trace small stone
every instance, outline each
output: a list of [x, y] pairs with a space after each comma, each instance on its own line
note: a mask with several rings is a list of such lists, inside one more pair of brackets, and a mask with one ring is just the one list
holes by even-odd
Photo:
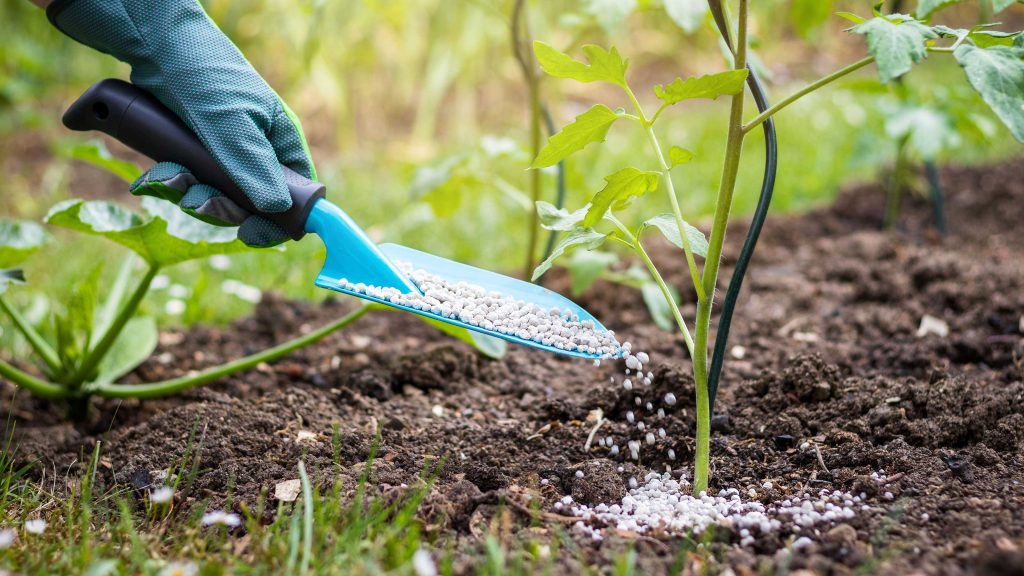
[[309, 431], [303, 430], [299, 430], [296, 435], [296, 443], [315, 443], [318, 437], [316, 433]]
[[934, 335], [940, 338], [946, 338], [949, 333], [949, 325], [943, 320], [926, 314], [922, 316], [916, 336], [922, 338], [930, 335]]
[[975, 477], [973, 464], [964, 456], [955, 455], [945, 459], [946, 465], [956, 478], [966, 483], [972, 483]]
[[831, 543], [848, 546], [857, 540], [857, 531], [849, 524], [842, 523], [837, 525], [824, 534], [824, 540]]
[[726, 414], [717, 414], [712, 417], [710, 423], [710, 428], [712, 432], [718, 432], [722, 434], [729, 434], [732, 430], [729, 416]]
[[793, 447], [795, 443], [794, 436], [786, 434], [788, 435], [781, 435], [775, 436], [773, 440], [775, 445], [776, 449], [781, 450], [787, 450]]
[[283, 502], [294, 502], [297, 498], [301, 491], [301, 483], [300, 479], [291, 479], [275, 484], [274, 498]]

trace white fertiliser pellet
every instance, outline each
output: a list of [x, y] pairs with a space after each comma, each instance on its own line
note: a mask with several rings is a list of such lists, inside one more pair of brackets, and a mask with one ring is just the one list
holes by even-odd
[[465, 282], [450, 282], [441, 277], [406, 263], [396, 262], [397, 267], [420, 289], [421, 293], [406, 293], [396, 288], [371, 286], [342, 279], [337, 282], [341, 288], [394, 304], [455, 320], [501, 334], [513, 336], [562, 350], [592, 354], [605, 358], [615, 358], [629, 353], [629, 348], [618, 343], [612, 330], [596, 330], [593, 320], [581, 320], [568, 311], [556, 308], [548, 309]]

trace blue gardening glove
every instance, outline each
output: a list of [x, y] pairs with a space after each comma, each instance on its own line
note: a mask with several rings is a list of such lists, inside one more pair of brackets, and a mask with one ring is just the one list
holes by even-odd
[[[111, 55], [131, 65], [131, 82], [151, 93], [185, 122], [222, 168], [261, 212], [282, 212], [292, 205], [280, 163], [315, 181], [315, 169], [298, 119], [207, 15], [197, 0], [54, 0], [47, 9], [48, 18], [58, 29], [81, 43]], [[284, 230], [266, 218], [251, 214], [210, 186], [200, 183], [183, 167], [172, 163], [159, 163], [130, 186], [132, 193], [156, 196], [175, 202], [185, 211], [215, 225], [239, 225], [239, 239], [252, 246], [270, 246], [289, 239]]]

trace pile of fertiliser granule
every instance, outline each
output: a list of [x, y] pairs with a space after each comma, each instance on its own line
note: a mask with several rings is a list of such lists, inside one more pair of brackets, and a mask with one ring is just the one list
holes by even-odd
[[[658, 398], [645, 398], [644, 391], [652, 388], [654, 373], [645, 369], [651, 360], [646, 352], [633, 352], [630, 342], [619, 343], [611, 330], [596, 330], [594, 324], [557, 308], [548, 310], [465, 282], [449, 282], [438, 276], [403, 263], [397, 265], [423, 293], [403, 293], [397, 289], [350, 283], [343, 279], [338, 283], [345, 289], [392, 303], [442, 316], [564, 350], [596, 355], [595, 365], [610, 359], [624, 360], [624, 376], [610, 378], [611, 383], [633, 397], [635, 408], [624, 415], [631, 433], [618, 436], [610, 434], [598, 437], [595, 446], [611, 459], [641, 464], [641, 453], [646, 449], [657, 449], [667, 432], [657, 424], [677, 402], [671, 391]], [[759, 492], [756, 487], [722, 489], [712, 496], [705, 492], [693, 496], [689, 481], [670, 472], [649, 472], [641, 483], [634, 477], [628, 477], [629, 490], [620, 503], [578, 504], [568, 495], [553, 504], [556, 511], [579, 517], [575, 530], [600, 541], [606, 529], [632, 532], [677, 535], [699, 534], [713, 526], [735, 531], [742, 546], [752, 545], [758, 535], [816, 533], [817, 526], [851, 520], [859, 511], [870, 510], [866, 495], [839, 491], [800, 492], [787, 498], [766, 504], [757, 498]], [[803, 535], [793, 543], [797, 548], [813, 541]], [[677, 459], [673, 449], [667, 449], [664, 454], [669, 461]], [[772, 489], [770, 481], [761, 485], [762, 495]], [[875, 475], [876, 481], [884, 483], [884, 476]], [[621, 465], [617, 471], [626, 474]]]

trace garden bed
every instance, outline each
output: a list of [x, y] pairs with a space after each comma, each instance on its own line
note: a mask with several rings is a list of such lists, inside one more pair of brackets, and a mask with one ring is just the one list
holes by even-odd
[[[769, 220], [736, 314], [720, 397], [712, 444], [712, 492], [731, 487], [766, 503], [821, 489], [864, 492], [872, 504], [851, 519], [794, 531], [813, 540], [809, 546], [792, 547], [792, 538], [771, 533], [740, 547], [741, 535], [718, 529], [708, 546], [714, 554], [695, 554], [687, 561], [730, 565], [739, 574], [784, 567], [842, 574], [858, 567], [897, 575], [917, 568], [927, 573], [1020, 573], [1024, 568], [1024, 239], [1024, 164], [1016, 162], [985, 170], [946, 169], [950, 236], [942, 242], [927, 227], [928, 205], [909, 200], [901, 232], [879, 233], [885, 194], [874, 185], [849, 189], [831, 206], [803, 216]], [[251, 504], [281, 481], [295, 479], [301, 457], [318, 485], [327, 486], [339, 472], [353, 490], [379, 428], [382, 437], [370, 484], [386, 495], [416, 484], [426, 464], [443, 461], [443, 470], [420, 510], [430, 533], [458, 541], [456, 568], [468, 570], [474, 543], [498, 525], [503, 536], [522, 532], [537, 536], [561, 526], [577, 540], [581, 551], [558, 560], [570, 568], [582, 562], [606, 566], [632, 542], [644, 573], [662, 572], [677, 559], [681, 539], [655, 531], [640, 535], [607, 529], [600, 543], [571, 529], [575, 520], [554, 507], [566, 495], [583, 504], [616, 503], [626, 494], [628, 478], [671, 469], [691, 470], [694, 431], [693, 388], [682, 339], [656, 329], [636, 291], [600, 282], [578, 301], [618, 334], [652, 355], [653, 399], [672, 391], [679, 400], [657, 424], [668, 432], [636, 465], [601, 448], [584, 449], [596, 408], [608, 419], [597, 436], [635, 434], [625, 415], [633, 406], [633, 394], [608, 381], [622, 366], [584, 362], [513, 346], [502, 361], [492, 361], [401, 313], [373, 313], [317, 344], [266, 367], [172, 398], [147, 402], [98, 400], [88, 423], [67, 424], [62, 407], [20, 394], [11, 406], [12, 387], [5, 383], [3, 409], [14, 414], [19, 462], [37, 461], [34, 473], [73, 470], [102, 439], [101, 483], [144, 488], [158, 472], [177, 464], [191, 444], [200, 447], [201, 466], [192, 497], [219, 507], [231, 491], [233, 505]], [[145, 381], [171, 377], [256, 351], [340, 316], [356, 304], [326, 295], [319, 306], [267, 297], [252, 316], [225, 328], [200, 328], [162, 335], [160, 348], [131, 378]], [[682, 258], [655, 244], [652, 249], [671, 283], [687, 285]], [[948, 334], [917, 335], [926, 314], [947, 324]], [[541, 498], [544, 517], [531, 529], [531, 498]], [[335, 470], [331, 427], [337, 427], [342, 468]], [[730, 235], [726, 269], [743, 233], [739, 228]], [[684, 317], [693, 318], [692, 295], [684, 295]], [[549, 286], [567, 288], [565, 276], [553, 274]], [[510, 521], [491, 524], [498, 513]]]

